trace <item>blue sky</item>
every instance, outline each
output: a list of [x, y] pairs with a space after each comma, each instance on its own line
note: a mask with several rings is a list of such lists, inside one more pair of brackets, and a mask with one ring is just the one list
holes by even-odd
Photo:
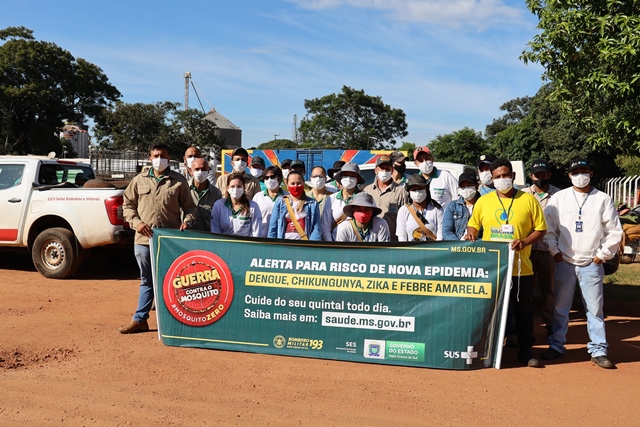
[[[535, 94], [541, 85], [542, 68], [537, 65], [525, 65], [517, 58], [536, 33], [537, 19], [526, 9], [524, 0], [257, 0], [126, 1], [94, 2], [3, 0], [0, 27], [23, 26], [33, 30], [35, 39], [52, 42], [99, 66], [122, 94], [125, 102], [184, 101], [184, 72], [190, 71], [206, 111], [213, 107], [243, 130], [243, 146], [249, 148], [275, 138], [291, 138], [294, 113], [301, 119], [305, 116], [304, 100], [339, 92], [344, 84], [381, 98], [384, 102], [406, 112], [409, 135], [403, 139], [423, 146], [438, 135], [468, 127], [481, 131], [494, 119], [501, 116], [499, 106], [510, 99]], [[192, 89], [189, 99], [190, 108], [201, 108]]]

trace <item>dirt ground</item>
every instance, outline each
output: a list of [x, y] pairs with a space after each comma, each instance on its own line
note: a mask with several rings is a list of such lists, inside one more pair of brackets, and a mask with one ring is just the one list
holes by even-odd
[[[604, 370], [590, 363], [585, 347], [587, 338], [584, 314], [575, 311], [569, 332], [569, 348], [564, 358], [538, 369], [521, 367], [515, 363], [515, 350], [505, 349], [503, 370], [489, 369], [465, 372], [389, 366], [163, 346], [155, 332], [123, 336], [116, 329], [129, 321], [137, 301], [138, 270], [130, 264], [110, 265], [103, 257], [85, 264], [77, 279], [60, 281], [46, 279], [35, 272], [28, 258], [1, 255], [0, 265], [0, 426], [80, 426], [273, 425], [349, 426], [376, 425], [428, 426], [493, 425], [589, 426], [594, 425], [640, 426], [638, 387], [640, 376], [640, 302], [607, 300], [606, 305], [610, 358], [617, 363], [617, 370]], [[544, 348], [543, 328], [537, 327], [536, 355]], [[149, 323], [155, 328], [155, 317]]]

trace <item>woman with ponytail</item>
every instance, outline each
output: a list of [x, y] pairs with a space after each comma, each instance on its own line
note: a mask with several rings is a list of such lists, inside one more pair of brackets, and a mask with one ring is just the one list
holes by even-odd
[[247, 199], [245, 192], [245, 174], [235, 173], [227, 175], [225, 194], [224, 198], [216, 201], [212, 209], [211, 218], [211, 232], [232, 235], [259, 237], [261, 228], [262, 219], [260, 209], [256, 203]]

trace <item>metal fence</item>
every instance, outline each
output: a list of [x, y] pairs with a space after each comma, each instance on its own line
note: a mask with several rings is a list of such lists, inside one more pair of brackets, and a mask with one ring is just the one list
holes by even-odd
[[[89, 153], [89, 162], [92, 164], [98, 178], [125, 179], [130, 179], [142, 170], [143, 166], [150, 165], [148, 152], [124, 151], [115, 151], [95, 149], [91, 149]], [[180, 164], [176, 161], [170, 161], [170, 168], [177, 169]]]
[[608, 179], [604, 181], [605, 191], [613, 200], [615, 204], [624, 203], [630, 208], [634, 208], [640, 204], [639, 195], [640, 197], [639, 190], [640, 176], [634, 175], [635, 176], [623, 177], [617, 177]]

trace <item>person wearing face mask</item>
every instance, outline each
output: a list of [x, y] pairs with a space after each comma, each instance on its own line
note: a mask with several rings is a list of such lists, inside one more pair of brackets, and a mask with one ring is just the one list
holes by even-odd
[[189, 179], [191, 194], [193, 200], [197, 207], [197, 211], [196, 222], [192, 228], [196, 230], [206, 231], [210, 231], [210, 220], [212, 208], [215, 202], [222, 198], [220, 190], [210, 183], [208, 179], [209, 173], [209, 166], [205, 159], [201, 158], [195, 158], [190, 165], [192, 175]]
[[393, 180], [398, 184], [402, 186], [406, 183], [408, 177], [405, 173], [406, 169], [406, 158], [404, 154], [398, 151], [394, 151], [389, 154], [389, 156], [391, 159], [393, 168], [392, 175]]
[[276, 201], [273, 210], [269, 225], [268, 238], [274, 238], [292, 240], [308, 240], [317, 241], [321, 240], [321, 229], [320, 214], [317, 202], [312, 198], [306, 195], [304, 188], [304, 175], [298, 170], [291, 168], [286, 181], [289, 194], [284, 196]]
[[[246, 197], [251, 200], [256, 193], [260, 191], [260, 183], [257, 178], [251, 175], [247, 166], [249, 157], [247, 150], [241, 147], [238, 147], [232, 153], [232, 160], [231, 162], [234, 173], [244, 174], [245, 187], [244, 189]], [[220, 190], [223, 195], [227, 193], [226, 189], [228, 174], [218, 177], [216, 185]]]
[[381, 213], [381, 209], [377, 207], [374, 198], [368, 193], [362, 192], [355, 195], [350, 204], [344, 206], [343, 212], [347, 219], [339, 224], [337, 228], [336, 241], [343, 242], [390, 242], [390, 232], [387, 224], [385, 220], [379, 217]]
[[459, 191], [460, 197], [448, 204], [444, 211], [443, 228], [443, 240], [455, 241], [456, 240], [467, 240], [467, 225], [475, 204], [479, 198], [477, 177], [471, 173], [466, 172], [461, 174], [458, 179], [459, 183]]
[[291, 159], [286, 159], [281, 162], [280, 167], [282, 172], [283, 180], [283, 185], [285, 192], [286, 190], [286, 186], [284, 185], [288, 176], [289, 172], [290, 172], [291, 164], [294, 161]]
[[477, 167], [479, 175], [480, 182], [480, 186], [478, 190], [481, 196], [489, 193], [495, 191], [495, 188], [493, 184], [493, 180], [490, 168], [491, 163], [495, 160], [495, 157], [489, 154], [484, 154], [479, 157], [477, 164]]
[[340, 187], [339, 183], [334, 179], [334, 175], [340, 171], [342, 166], [347, 162], [340, 160], [334, 162], [331, 168], [327, 170], [327, 175], [328, 179], [326, 186], [333, 192], [339, 191]]
[[516, 252], [514, 258], [510, 299], [513, 303], [516, 331], [519, 349], [517, 357], [520, 362], [529, 367], [541, 367], [541, 362], [532, 356], [533, 332], [532, 293], [534, 284], [533, 267], [530, 259], [531, 245], [543, 238], [547, 229], [543, 210], [534, 196], [516, 189], [513, 185], [515, 176], [511, 162], [506, 159], [496, 159], [490, 167], [496, 191], [479, 198], [474, 207], [467, 229], [469, 240], [473, 241], [477, 239], [479, 230], [483, 229], [482, 240], [509, 242], [511, 248]]
[[[555, 263], [552, 256], [549, 251], [549, 247], [542, 238], [533, 244], [530, 257], [532, 264], [535, 278], [540, 288], [542, 299], [542, 316], [545, 323], [546, 332], [548, 337], [552, 333], [554, 304], [554, 270]], [[551, 170], [549, 163], [545, 159], [534, 160], [531, 167], [530, 177], [533, 182], [531, 186], [522, 190], [532, 195], [538, 200], [544, 212], [553, 195], [561, 190], [550, 184]]]
[[444, 209], [448, 203], [457, 196], [458, 186], [457, 180], [447, 171], [437, 169], [433, 164], [434, 158], [428, 147], [417, 147], [413, 152], [414, 162], [429, 185], [431, 198], [434, 200]]
[[427, 181], [422, 174], [414, 174], [407, 181], [404, 187], [409, 195], [409, 202], [401, 207], [398, 213], [396, 233], [399, 241], [429, 241], [442, 240], [442, 229], [444, 216], [443, 210], [437, 202], [431, 199], [429, 188]]
[[259, 156], [255, 156], [251, 158], [251, 163], [249, 167], [249, 174], [254, 177], [259, 181], [261, 191], [264, 191], [265, 188], [263, 180], [263, 176], [265, 168], [265, 162], [263, 158]]
[[329, 197], [325, 203], [324, 211], [322, 217], [322, 233], [324, 241], [335, 241], [337, 230], [338, 225], [347, 218], [343, 210], [344, 206], [350, 203], [355, 194], [359, 192], [358, 184], [363, 184], [365, 181], [361, 175], [360, 170], [357, 164], [352, 162], [346, 162], [338, 173], [335, 174], [335, 180], [340, 183], [341, 189]]
[[223, 199], [216, 201], [212, 209], [211, 218], [210, 231], [214, 233], [242, 236], [260, 237], [262, 220], [260, 209], [256, 202], [249, 200], [245, 191], [246, 174], [242, 173], [233, 173], [225, 176], [227, 180], [226, 185], [226, 193]]
[[134, 244], [134, 253], [139, 266], [141, 277], [137, 309], [131, 321], [128, 325], [119, 328], [119, 333], [126, 334], [149, 331], [148, 319], [154, 298], [149, 240], [153, 235], [153, 228], [170, 228], [183, 230], [193, 227], [196, 219], [196, 206], [190, 194], [189, 185], [184, 177], [178, 172], [169, 170], [169, 149], [167, 145], [159, 143], [151, 146], [149, 160], [153, 167], [146, 167], [132, 179], [123, 194], [123, 216], [132, 228], [136, 230]]
[[[192, 176], [192, 172], [191, 167], [193, 161], [198, 158], [203, 158], [201, 151], [197, 146], [191, 146], [187, 148], [183, 157], [183, 167], [181, 170], [182, 175], [189, 181]], [[210, 169], [207, 178], [211, 184], [215, 185], [216, 179], [215, 175]]]
[[397, 241], [396, 231], [397, 215], [400, 208], [408, 202], [408, 196], [403, 187], [396, 183], [392, 175], [394, 170], [391, 156], [383, 155], [376, 160], [376, 167], [374, 170], [376, 177], [373, 183], [365, 187], [363, 191], [371, 195], [381, 211], [382, 218], [386, 221], [391, 235], [392, 241]]
[[327, 176], [324, 167], [320, 166], [315, 166], [312, 170], [310, 182], [311, 189], [306, 191], [306, 194], [317, 201], [320, 212], [320, 218], [322, 221], [322, 217], [326, 201], [330, 194], [327, 187], [326, 182]]
[[587, 320], [587, 330], [590, 341], [587, 345], [587, 350], [593, 363], [605, 369], [612, 369], [616, 367], [608, 358], [603, 305], [604, 301], [603, 288], [604, 269], [603, 262], [613, 257], [617, 251], [621, 241], [623, 233], [619, 218], [611, 198], [591, 185], [593, 171], [587, 159], [576, 159], [571, 162], [569, 171], [572, 187], [557, 192], [550, 200], [545, 213], [548, 221], [549, 230], [545, 240], [555, 261], [555, 295], [553, 333], [549, 338], [550, 347], [541, 354], [541, 359], [550, 360], [562, 357], [569, 324], [569, 316], [577, 283], [580, 287]]
[[261, 233], [260, 237], [267, 237], [270, 219], [271, 219], [273, 208], [276, 201], [286, 194], [284, 190], [281, 188], [282, 180], [282, 172], [278, 166], [271, 166], [266, 168], [263, 174], [265, 190], [257, 193], [253, 196], [253, 201], [257, 203], [261, 212], [262, 220]]

